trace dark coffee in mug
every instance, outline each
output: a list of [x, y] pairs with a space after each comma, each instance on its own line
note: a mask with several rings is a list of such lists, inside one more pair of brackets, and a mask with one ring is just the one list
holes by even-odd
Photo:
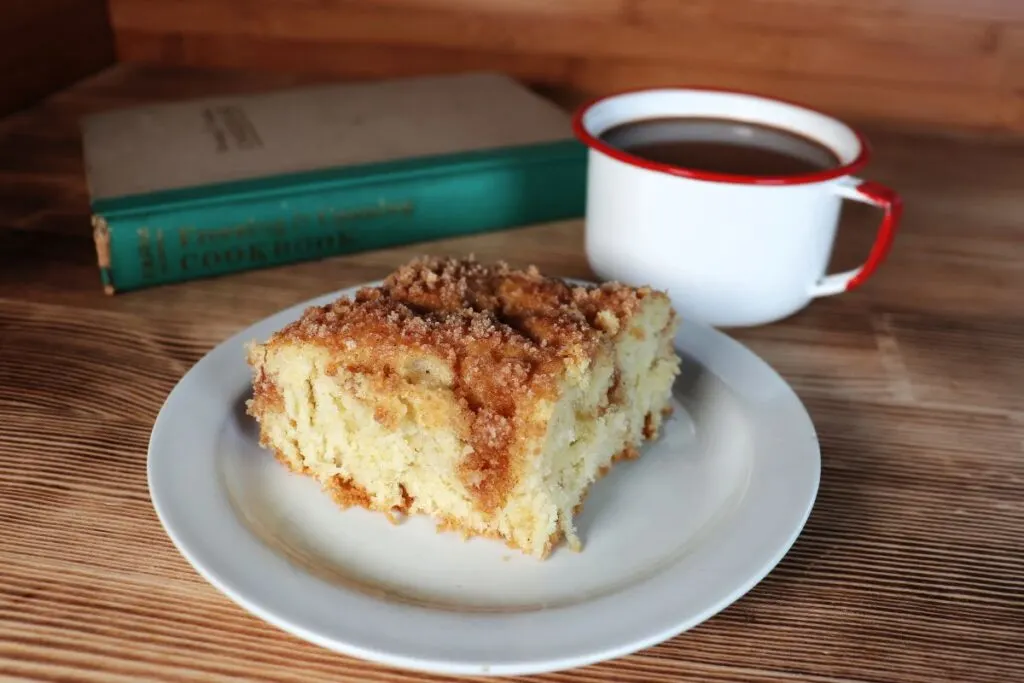
[[642, 159], [692, 170], [743, 176], [798, 176], [838, 167], [841, 161], [829, 148], [807, 137], [775, 127], [727, 119], [709, 118], [666, 117], [626, 122], [615, 126], [599, 135], [604, 142]]

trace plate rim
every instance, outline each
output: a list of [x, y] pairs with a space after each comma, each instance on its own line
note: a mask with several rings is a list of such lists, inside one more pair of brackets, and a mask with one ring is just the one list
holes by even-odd
[[[176, 398], [206, 369], [216, 372], [215, 361], [234, 347], [239, 352], [255, 335], [253, 330], [275, 319], [293, 319], [310, 306], [319, 305], [381, 282], [373, 281], [324, 294], [282, 309], [256, 321], [216, 345], [187, 370], [170, 391], [155, 420], [147, 447], [147, 484], [152, 505], [165, 532], [177, 550], [198, 574], [235, 604], [281, 630], [335, 652], [373, 662], [421, 672], [452, 675], [526, 675], [565, 670], [625, 656], [663, 642], [697, 626], [742, 598], [778, 565], [802, 533], [817, 498], [821, 469], [820, 446], [811, 417], [793, 388], [770, 364], [725, 332], [694, 322], [684, 321], [676, 338], [677, 351], [684, 351], [679, 342], [688, 335], [728, 356], [738, 354], [745, 363], [773, 380], [782, 400], [797, 409], [794, 416], [809, 438], [804, 456], [807, 460], [800, 505], [791, 508], [786, 532], [769, 544], [773, 551], [763, 551], [757, 569], [743, 572], [745, 578], [702, 609], [682, 617], [666, 618], [672, 625], [648, 631], [641, 637], [626, 638], [618, 644], [561, 657], [504, 656], [500, 661], [458, 661], [457, 657], [410, 655], [390, 650], [385, 646], [371, 647], [333, 633], [325, 635], [323, 626], [267, 606], [268, 601], [240, 583], [237, 569], [199, 541], [182, 518], [182, 506], [169, 499], [160, 480], [167, 458], [160, 455]], [[505, 632], [514, 627], [530, 628], [530, 615], [549, 615], [582, 612], [581, 606], [600, 607], [610, 600], [621, 599], [632, 590], [628, 588], [610, 596], [599, 597], [579, 605], [517, 614], [457, 614], [458, 619], [467, 627], [490, 627]], [[388, 602], [354, 594], [330, 583], [330, 590], [347, 594], [349, 608], [376, 608], [384, 613], [384, 621], [397, 618], [407, 621], [412, 609], [440, 615], [429, 607], [402, 605], [397, 609]], [[243, 543], [263, 547], [264, 553], [249, 547], [257, 555], [269, 553], [288, 563], [269, 548], [236, 517], [233, 522], [243, 530]], [[639, 587], [666, 582], [667, 569], [640, 582]], [[308, 582], [323, 582], [319, 578], [306, 574]], [[268, 559], [268, 567], [278, 564]], [[220, 493], [227, 503], [227, 492]]]

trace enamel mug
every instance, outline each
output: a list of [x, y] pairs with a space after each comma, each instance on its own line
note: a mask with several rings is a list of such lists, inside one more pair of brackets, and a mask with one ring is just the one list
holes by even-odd
[[[666, 289], [681, 316], [718, 327], [758, 326], [785, 318], [807, 306], [814, 298], [839, 294], [862, 285], [882, 263], [892, 243], [901, 215], [901, 200], [892, 189], [854, 176], [869, 160], [869, 149], [863, 136], [841, 121], [806, 107], [746, 93], [699, 88], [666, 88], [632, 91], [601, 98], [579, 109], [574, 118], [575, 135], [589, 147], [585, 234], [586, 255], [592, 269], [600, 279]], [[715, 173], [649, 161], [607, 144], [600, 136], [617, 124], [668, 117], [727, 119], [742, 124], [760, 124], [796, 133], [829, 148], [840, 161], [836, 166], [804, 175], [769, 177]], [[881, 226], [864, 264], [854, 270], [826, 274], [844, 199], [861, 202], [882, 208]]]

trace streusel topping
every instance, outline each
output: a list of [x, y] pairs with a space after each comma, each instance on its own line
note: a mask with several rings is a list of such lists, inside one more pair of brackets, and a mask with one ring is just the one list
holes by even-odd
[[633, 288], [613, 282], [598, 286], [571, 286], [560, 279], [543, 277], [533, 265], [525, 270], [513, 270], [506, 264], [484, 265], [472, 259], [420, 258], [398, 268], [380, 287], [360, 289], [353, 299], [343, 298], [326, 305], [308, 309], [300, 320], [279, 333], [279, 337], [330, 344], [349, 349], [369, 342], [380, 352], [394, 346], [427, 348], [460, 364], [475, 356], [489, 366], [476, 368], [492, 375], [512, 374], [510, 381], [522, 382], [525, 371], [561, 371], [562, 362], [582, 362], [607, 335], [614, 335], [646, 296], [664, 296], [647, 288]]

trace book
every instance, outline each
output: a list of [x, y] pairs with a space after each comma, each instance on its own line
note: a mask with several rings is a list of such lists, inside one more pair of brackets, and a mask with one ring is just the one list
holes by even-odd
[[162, 103], [92, 114], [82, 120], [83, 147], [100, 275], [104, 290], [110, 293], [341, 254], [583, 216], [585, 202], [586, 148], [573, 137], [568, 113], [501, 73], [472, 73], [298, 88], [271, 92]]

